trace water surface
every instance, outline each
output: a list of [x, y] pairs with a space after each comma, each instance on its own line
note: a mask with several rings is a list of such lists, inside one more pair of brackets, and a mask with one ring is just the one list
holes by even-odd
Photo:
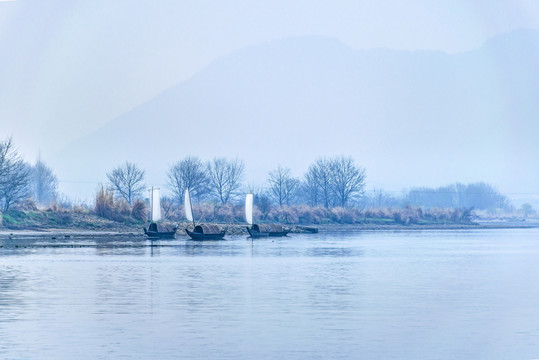
[[184, 239], [153, 242], [138, 238], [84, 239], [50, 239], [2, 240], [0, 251], [0, 359], [149, 359], [334, 359], [533, 359], [539, 357], [539, 229], [512, 229], [508, 230], [364, 232], [306, 235], [293, 235], [287, 238], [250, 240], [244, 237], [228, 237], [226, 241], [196, 242]]

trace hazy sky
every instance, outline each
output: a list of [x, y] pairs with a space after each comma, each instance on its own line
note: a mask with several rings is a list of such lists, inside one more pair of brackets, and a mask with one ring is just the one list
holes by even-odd
[[99, 128], [110, 120], [151, 98], [163, 90], [193, 75], [213, 61], [238, 49], [262, 42], [294, 36], [319, 35], [333, 37], [356, 49], [386, 48], [412, 50], [438, 50], [451, 53], [465, 51], [479, 46], [492, 36], [519, 28], [537, 29], [539, 25], [539, 0], [514, 1], [429, 1], [425, 0], [355, 1], [278, 0], [266, 1], [66, 1], [0, 1], [0, 135], [4, 137], [12, 135], [20, 151], [32, 162], [40, 152], [46, 159], [72, 141]]
[[192, 75], [214, 60], [239, 48], [269, 40], [301, 35], [324, 35], [336, 38], [357, 49], [384, 47], [396, 49], [434, 49], [449, 52], [459, 52], [476, 47], [493, 35], [521, 27], [534, 28], [539, 24], [539, 1], [338, 1], [122, 1], [17, 1], [0, 1], [0, 125], [2, 136], [13, 135], [20, 150], [30, 159], [35, 158], [40, 150], [45, 157], [62, 148], [67, 142], [96, 129], [111, 119], [152, 97], [160, 91]]

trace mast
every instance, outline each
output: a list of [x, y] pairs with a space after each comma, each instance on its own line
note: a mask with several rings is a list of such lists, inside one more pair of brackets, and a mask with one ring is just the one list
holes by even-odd
[[150, 204], [150, 222], [153, 222], [153, 186], [152, 188], [148, 190], [149, 194]]
[[[192, 202], [190, 194], [189, 195], [189, 199], [191, 211], [192, 215], [193, 213], [193, 209]], [[193, 215], [192, 218], [194, 228], [195, 228], [195, 224], [194, 217]], [[189, 191], [189, 188], [186, 189]]]

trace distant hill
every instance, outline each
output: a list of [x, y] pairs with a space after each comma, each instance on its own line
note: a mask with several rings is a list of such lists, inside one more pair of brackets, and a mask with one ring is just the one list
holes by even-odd
[[[216, 156], [239, 157], [245, 160], [247, 173], [246, 182], [262, 184], [268, 172], [279, 164], [292, 168], [296, 175], [300, 176], [312, 160], [324, 155], [351, 154], [367, 170], [369, 187], [403, 188], [415, 185], [437, 186], [454, 182], [485, 181], [500, 186], [502, 191], [539, 193], [537, 170], [539, 122], [539, 32], [522, 30], [492, 38], [479, 49], [459, 54], [423, 51], [396, 51], [384, 49], [356, 51], [333, 39], [313, 36], [269, 42], [243, 49], [218, 60], [193, 77], [162, 92], [149, 101], [112, 120], [97, 132], [73, 142], [50, 161], [61, 179], [79, 181], [106, 181], [105, 173], [125, 160], [134, 161], [147, 170], [149, 184], [165, 184], [165, 175], [169, 165], [191, 153], [207, 160]], [[62, 183], [63, 190], [71, 196], [83, 195], [97, 187], [92, 183]]]

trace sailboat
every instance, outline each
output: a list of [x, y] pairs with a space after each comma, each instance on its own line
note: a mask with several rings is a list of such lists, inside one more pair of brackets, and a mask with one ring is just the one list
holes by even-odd
[[266, 228], [266, 225], [262, 224], [253, 224], [253, 193], [248, 193], [250, 194], [246, 194], [245, 205], [245, 217], [248, 224], [247, 229], [251, 238], [268, 237], [269, 235], [269, 228]]
[[193, 231], [188, 230], [190, 229], [185, 228], [186, 233], [194, 240], [220, 240], [225, 236], [226, 230], [221, 231], [217, 225], [209, 224], [202, 224], [196, 225], [193, 215], [191, 198], [190, 195], [189, 188], [185, 189], [184, 202], [185, 213], [187, 220], [193, 222]]
[[160, 224], [157, 223], [161, 218], [160, 197], [159, 188], [152, 188], [147, 191], [149, 191], [151, 219], [151, 221], [147, 229], [143, 228], [144, 232], [149, 238], [154, 239], [171, 239], [175, 238], [177, 227]]
[[251, 226], [246, 228], [252, 238], [263, 237], [282, 237], [287, 235], [291, 230], [284, 229], [281, 224], [253, 224], [253, 194], [250, 193], [246, 195], [245, 208], [245, 212], [246, 222]]

